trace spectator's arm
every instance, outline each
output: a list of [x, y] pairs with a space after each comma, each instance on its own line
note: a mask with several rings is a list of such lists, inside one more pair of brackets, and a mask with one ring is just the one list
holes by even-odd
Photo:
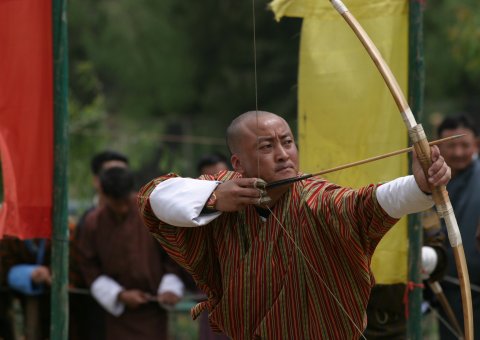
[[174, 274], [165, 274], [163, 276], [159, 286], [157, 294], [159, 295], [166, 292], [170, 292], [175, 294], [176, 295], [181, 298], [183, 295], [185, 286], [184, 285], [184, 284], [178, 276]]
[[36, 269], [40, 267], [39, 265], [25, 264], [19, 264], [21, 265], [16, 265], [10, 268], [7, 275], [7, 280], [9, 287], [26, 295], [38, 295], [44, 292], [44, 284], [35, 284], [32, 279], [32, 274]]
[[111, 278], [105, 275], [101, 275], [93, 282], [90, 288], [91, 294], [100, 305], [106, 310], [110, 313], [115, 316], [120, 316], [124, 312], [125, 308], [125, 304], [121, 302], [118, 298], [118, 296], [124, 289], [120, 284]]

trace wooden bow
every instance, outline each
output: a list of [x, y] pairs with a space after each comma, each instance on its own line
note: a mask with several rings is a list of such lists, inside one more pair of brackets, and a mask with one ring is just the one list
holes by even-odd
[[[424, 131], [422, 125], [417, 123], [401, 89], [393, 74], [373, 42], [362, 27], [341, 0], [329, 0], [332, 4], [358, 37], [377, 67], [385, 81], [392, 95], [406, 125], [409, 135], [426, 176], [428, 176], [428, 170], [432, 162], [430, 152], [430, 147]], [[449, 240], [454, 252], [455, 260], [460, 282], [463, 309], [464, 319], [464, 334], [466, 340], [473, 340], [473, 316], [471, 296], [469, 276], [461, 237], [458, 226], [448, 194], [445, 186], [435, 187], [431, 185], [431, 189], [433, 197], [439, 217], [444, 219], [447, 229]]]

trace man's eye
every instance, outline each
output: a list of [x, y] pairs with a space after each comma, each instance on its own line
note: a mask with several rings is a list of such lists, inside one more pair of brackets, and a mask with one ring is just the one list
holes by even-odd
[[272, 145], [270, 144], [262, 144], [258, 147], [262, 150], [263, 150], [271, 148]]

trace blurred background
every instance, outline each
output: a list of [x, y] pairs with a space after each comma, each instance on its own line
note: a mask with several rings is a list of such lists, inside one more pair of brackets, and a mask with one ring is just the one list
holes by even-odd
[[[73, 0], [69, 2], [70, 103], [70, 199], [80, 202], [92, 196], [91, 186], [84, 183], [90, 179], [88, 163], [93, 153], [107, 148], [119, 150], [130, 156], [139, 184], [161, 173], [172, 170], [187, 176], [196, 176], [195, 165], [200, 155], [215, 151], [227, 153], [224, 143], [224, 132], [231, 119], [240, 113], [255, 108], [252, 8], [251, 2], [226, 0], [219, 1], [205, 0], [195, 2], [132, 0], [103, 1]], [[438, 122], [444, 115], [459, 111], [480, 112], [480, 2], [473, 0], [439, 0], [426, 2], [425, 21], [426, 100], [424, 117], [419, 120], [428, 128]], [[284, 115], [295, 127], [298, 55], [301, 20], [286, 18], [276, 23], [266, 1], [256, 1], [256, 35], [259, 108]]]

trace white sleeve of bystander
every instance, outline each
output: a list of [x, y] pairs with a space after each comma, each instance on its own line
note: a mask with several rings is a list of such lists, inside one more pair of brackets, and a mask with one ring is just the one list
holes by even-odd
[[91, 294], [100, 305], [106, 310], [110, 313], [115, 316], [120, 316], [124, 312], [125, 306], [122, 302], [118, 300], [118, 294], [125, 289], [117, 282], [111, 278], [105, 275], [101, 275], [95, 279], [90, 288]]
[[180, 278], [174, 274], [169, 273], [164, 275], [163, 274], [158, 290], [158, 294], [161, 294], [166, 292], [170, 292], [176, 295], [181, 298], [182, 296], [183, 298], [184, 289], [184, 285]]

